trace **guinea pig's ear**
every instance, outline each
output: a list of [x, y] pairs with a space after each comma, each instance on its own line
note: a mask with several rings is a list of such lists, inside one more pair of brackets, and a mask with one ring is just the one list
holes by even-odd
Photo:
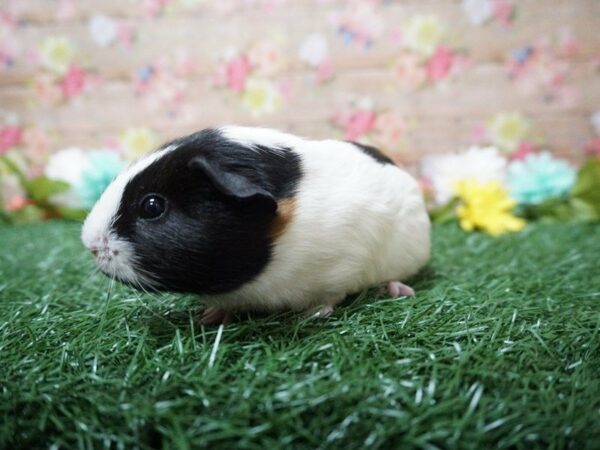
[[230, 169], [228, 170], [224, 168], [216, 161], [211, 160], [201, 156], [196, 156], [187, 164], [191, 168], [201, 171], [210, 181], [218, 191], [225, 195], [236, 199], [245, 203], [255, 205], [270, 213], [276, 213], [278, 205], [272, 194], [252, 181], [247, 177]]

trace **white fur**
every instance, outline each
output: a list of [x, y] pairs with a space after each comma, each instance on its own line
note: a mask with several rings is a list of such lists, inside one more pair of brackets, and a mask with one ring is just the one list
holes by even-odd
[[251, 145], [255, 143], [291, 148], [301, 157], [303, 174], [296, 196], [296, 209], [291, 223], [275, 244], [272, 260], [258, 278], [227, 295], [215, 296], [211, 299], [224, 309], [304, 310], [319, 305], [335, 305], [347, 295], [386, 281], [403, 280], [417, 272], [428, 261], [430, 252], [430, 224], [422, 194], [415, 179], [396, 166], [379, 163], [349, 143], [331, 140], [309, 141], [272, 130], [259, 129], [252, 140], [254, 128], [227, 128], [229, 138]]
[[268, 128], [233, 126], [227, 126], [219, 129], [223, 136], [230, 140], [252, 149], [255, 145], [261, 145], [274, 148], [293, 148], [302, 144], [303, 139], [297, 136]]
[[116, 220], [120, 203], [125, 187], [132, 178], [158, 159], [174, 149], [173, 145], [157, 151], [142, 159], [138, 160], [117, 176], [104, 192], [87, 217], [83, 225], [81, 238], [85, 246], [90, 250], [94, 249], [98, 252], [97, 261], [98, 265], [102, 271], [109, 275], [141, 286], [143, 282], [151, 284], [149, 280], [136, 265], [135, 255], [131, 246], [126, 240], [120, 239], [111, 231], [111, 226]]
[[[226, 309], [303, 310], [319, 305], [333, 306], [347, 295], [386, 281], [403, 280], [417, 272], [428, 261], [430, 249], [430, 224], [421, 193], [416, 181], [406, 172], [393, 165], [380, 163], [351, 144], [335, 140], [312, 141], [274, 130], [259, 128], [226, 127], [219, 129], [227, 138], [247, 146], [251, 152], [258, 145], [294, 152], [300, 156], [303, 175], [295, 196], [296, 206], [292, 221], [275, 243], [271, 262], [257, 278], [229, 294], [210, 297], [209, 301]], [[136, 266], [135, 256], [128, 242], [116, 238], [109, 230], [115, 220], [123, 190], [131, 178], [173, 148], [169, 147], [140, 160], [116, 178], [93, 208], [83, 227], [82, 240], [88, 248], [101, 248], [104, 255], [113, 257], [97, 259], [100, 266], [107, 274], [136, 283], [146, 281], [142, 269]]]

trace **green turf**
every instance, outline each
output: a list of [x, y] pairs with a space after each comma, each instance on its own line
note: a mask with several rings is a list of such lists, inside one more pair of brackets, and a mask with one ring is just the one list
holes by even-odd
[[430, 267], [414, 281], [416, 299], [374, 299], [371, 291], [341, 307], [329, 319], [305, 320], [289, 314], [225, 326], [212, 369], [208, 364], [217, 329], [193, 326], [191, 318], [201, 307], [192, 297], [171, 296], [151, 297], [116, 284], [107, 302], [108, 280], [92, 270], [91, 258], [81, 249], [75, 224], [48, 223], [18, 228], [0, 227], [0, 448], [93, 448], [383, 448], [600, 448], [600, 226], [570, 225], [536, 225], [518, 234], [495, 239], [479, 234], [465, 235], [453, 225], [434, 229], [434, 257]]

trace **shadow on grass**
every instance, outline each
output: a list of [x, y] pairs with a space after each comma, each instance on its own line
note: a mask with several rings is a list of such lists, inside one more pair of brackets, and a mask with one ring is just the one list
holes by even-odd
[[[383, 288], [373, 287], [364, 290], [359, 293], [350, 295], [335, 309], [332, 315], [326, 318], [307, 317], [303, 313], [290, 311], [274, 313], [248, 312], [236, 314], [232, 323], [228, 325], [229, 330], [235, 334], [235, 340], [243, 343], [267, 338], [273, 341], [298, 339], [311, 336], [330, 329], [343, 322], [347, 322], [347, 317], [359, 312], [367, 305], [372, 304], [378, 300], [389, 299]], [[148, 310], [139, 315], [138, 319], [146, 324], [149, 332], [156, 340], [159, 347], [173, 340], [177, 330], [189, 335], [199, 335], [198, 331], [203, 327], [205, 332], [216, 332], [218, 326], [206, 326], [200, 325], [199, 320], [206, 306], [199, 306], [180, 310], [173, 310], [165, 312], [155, 312]], [[428, 265], [417, 274], [406, 281], [415, 289], [417, 293], [430, 289], [439, 275], [432, 266]]]

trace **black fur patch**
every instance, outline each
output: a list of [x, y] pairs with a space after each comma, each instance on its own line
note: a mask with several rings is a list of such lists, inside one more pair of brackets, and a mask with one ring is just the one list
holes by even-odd
[[[168, 143], [177, 148], [154, 162], [131, 179], [125, 188], [114, 227], [117, 234], [133, 244], [137, 267], [140, 271], [158, 284], [156, 289], [203, 294], [216, 294], [228, 292], [255, 278], [269, 262], [273, 243], [270, 234], [270, 226], [274, 218], [274, 212], [223, 194], [203, 171], [189, 164], [194, 158], [202, 157], [219, 164], [218, 168], [246, 179], [278, 200], [293, 196], [301, 177], [301, 162], [299, 156], [288, 149], [274, 149], [258, 145], [252, 148], [227, 140], [217, 129], [208, 129]], [[150, 193], [161, 194], [167, 201], [167, 210], [160, 218], [149, 220], [140, 219], [138, 213], [141, 200]]]
[[378, 162], [385, 164], [390, 164], [395, 165], [395, 163], [387, 156], [381, 152], [381, 151], [374, 147], [358, 143], [353, 141], [348, 141], [353, 144], [358, 148], [364, 153], [370, 156]]

